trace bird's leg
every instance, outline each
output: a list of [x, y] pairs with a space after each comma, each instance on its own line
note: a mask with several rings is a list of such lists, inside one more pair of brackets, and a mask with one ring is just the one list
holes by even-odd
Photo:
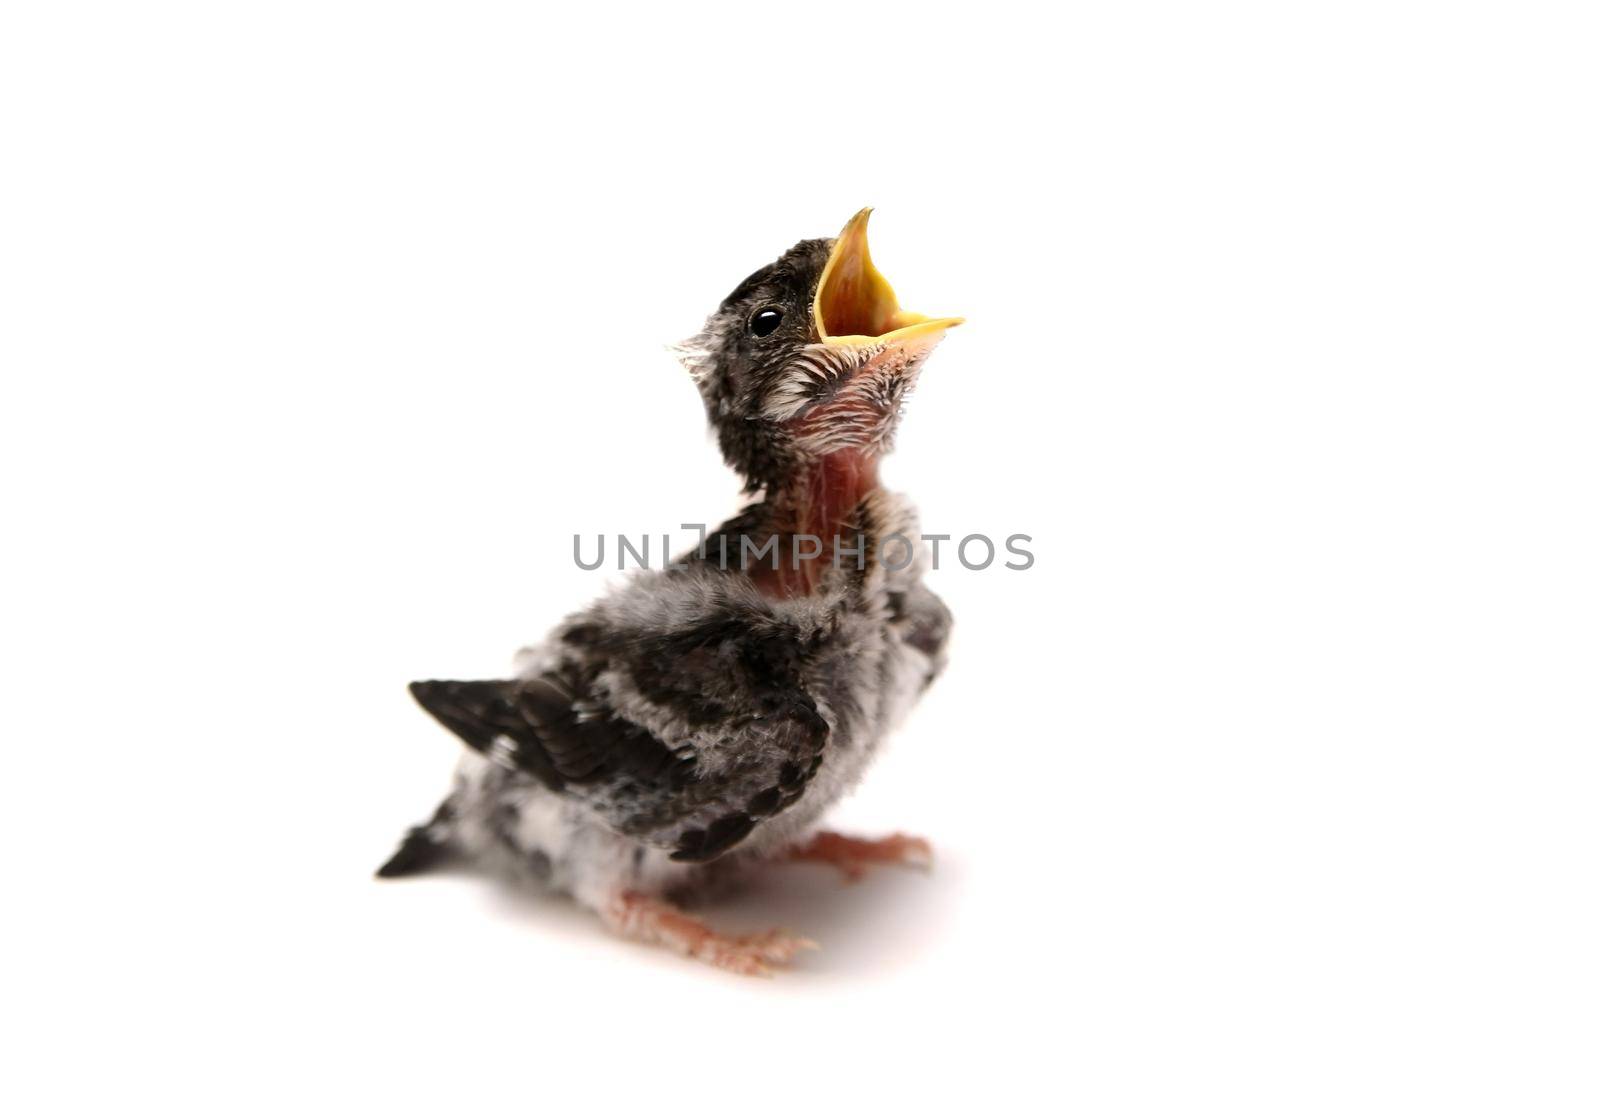
[[625, 891], [617, 894], [602, 910], [602, 916], [611, 928], [624, 936], [661, 945], [722, 968], [747, 975], [771, 976], [771, 965], [787, 964], [800, 950], [817, 948], [815, 942], [782, 930], [773, 930], [745, 936], [722, 935], [702, 921], [685, 913], [667, 901], [637, 892]]
[[786, 856], [789, 860], [821, 862], [834, 866], [852, 883], [865, 876], [868, 866], [888, 864], [926, 869], [931, 866], [932, 850], [927, 840], [918, 837], [896, 834], [879, 839], [863, 839], [821, 830], [804, 842], [791, 848]]

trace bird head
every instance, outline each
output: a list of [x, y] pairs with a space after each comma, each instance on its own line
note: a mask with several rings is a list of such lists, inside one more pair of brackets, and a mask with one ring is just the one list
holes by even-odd
[[872, 263], [866, 233], [870, 209], [862, 209], [834, 239], [805, 240], [743, 281], [708, 319], [703, 330], [679, 349], [702, 394], [713, 431], [728, 463], [746, 478], [749, 488], [778, 487], [824, 461], [843, 460], [872, 463], [890, 446], [901, 409], [927, 356], [959, 318], [931, 318], [901, 308], [889, 283]]

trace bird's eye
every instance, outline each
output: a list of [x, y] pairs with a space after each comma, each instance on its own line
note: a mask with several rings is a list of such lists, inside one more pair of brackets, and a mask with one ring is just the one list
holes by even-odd
[[783, 316], [782, 311], [774, 308], [765, 308], [758, 310], [751, 318], [749, 324], [750, 331], [759, 338], [769, 335], [775, 331], [781, 323]]

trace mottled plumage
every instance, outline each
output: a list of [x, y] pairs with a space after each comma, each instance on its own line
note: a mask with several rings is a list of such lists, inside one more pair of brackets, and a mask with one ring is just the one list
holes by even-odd
[[[836, 240], [807, 240], [741, 284], [683, 350], [721, 449], [757, 498], [669, 569], [639, 572], [614, 592], [564, 621], [543, 643], [522, 652], [511, 678], [485, 681], [426, 681], [411, 685], [416, 700], [468, 746], [452, 792], [428, 823], [413, 830], [380, 875], [413, 873], [454, 852], [547, 880], [631, 935], [653, 938], [740, 971], [757, 972], [792, 955], [799, 941], [780, 934], [724, 939], [662, 902], [669, 895], [692, 891], [732, 867], [800, 852], [840, 862], [854, 845], [861, 861], [909, 857], [925, 845], [887, 855], [883, 846], [846, 840], [803, 845], [825, 809], [858, 780], [884, 737], [943, 666], [950, 613], [924, 585], [921, 559], [885, 545], [919, 540], [913, 510], [877, 484], [877, 459], [890, 443], [900, 405], [927, 353], [949, 324], [899, 311], [865, 251], [865, 212]], [[796, 536], [815, 537], [820, 554], [796, 546]], [[775, 547], [755, 559], [748, 555], [771, 537]]]

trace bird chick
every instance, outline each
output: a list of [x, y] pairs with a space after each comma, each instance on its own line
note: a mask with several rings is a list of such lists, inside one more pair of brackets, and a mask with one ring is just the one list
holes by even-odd
[[834, 238], [803, 241], [741, 283], [681, 350], [726, 461], [743, 476], [753, 501], [669, 568], [643, 571], [590, 607], [567, 618], [542, 644], [523, 651], [508, 680], [413, 682], [416, 701], [467, 745], [450, 794], [427, 823], [412, 829], [378, 876], [411, 875], [456, 854], [543, 879], [599, 914], [613, 929], [743, 973], [764, 974], [811, 943], [783, 931], [728, 937], [682, 911], [679, 904], [734, 870], [795, 858], [831, 863], [852, 879], [874, 863], [927, 864], [928, 844], [905, 835], [867, 841], [815, 830], [823, 812], [859, 779], [881, 742], [943, 667], [951, 613], [924, 585], [915, 514], [904, 499], [881, 488], [877, 468], [927, 355], [959, 319], [933, 319], [903, 310], [869, 256], [864, 209]]

